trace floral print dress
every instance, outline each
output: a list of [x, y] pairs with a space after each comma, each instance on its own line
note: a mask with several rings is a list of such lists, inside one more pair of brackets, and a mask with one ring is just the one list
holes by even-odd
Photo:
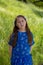
[[[28, 41], [28, 37], [27, 32], [22, 32], [18, 31], [18, 37], [16, 42], [16, 46], [14, 47], [12, 47], [12, 52], [10, 60], [11, 60], [11, 65], [33, 65], [32, 54], [30, 53], [30, 49], [33, 44], [34, 44], [34, 40], [32, 41], [32, 45], [29, 45]], [[8, 43], [8, 44], [12, 46], [12, 43], [14, 39], [14, 34], [12, 34], [12, 36]], [[33, 34], [31, 32], [32, 36], [33, 38]]]

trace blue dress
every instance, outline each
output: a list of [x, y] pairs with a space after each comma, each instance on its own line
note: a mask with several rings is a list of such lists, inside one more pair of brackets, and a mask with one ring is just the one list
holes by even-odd
[[[28, 37], [27, 32], [22, 32], [18, 31], [18, 37], [16, 42], [16, 46], [12, 48], [12, 52], [10, 60], [11, 60], [11, 65], [33, 65], [32, 56], [32, 54], [30, 52], [30, 47], [34, 44], [34, 40], [32, 41], [32, 45], [30, 46], [28, 42]], [[12, 34], [12, 36], [8, 43], [8, 44], [12, 46], [12, 42], [14, 39], [14, 34]], [[33, 35], [32, 36], [33, 38]]]

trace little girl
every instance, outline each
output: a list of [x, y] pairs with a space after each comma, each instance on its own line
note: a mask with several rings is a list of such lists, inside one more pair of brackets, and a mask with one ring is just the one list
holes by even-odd
[[22, 15], [18, 15], [15, 20], [14, 23], [14, 28], [9, 40], [8, 45], [9, 43], [9, 50], [10, 54], [11, 58], [10, 56], [11, 64], [12, 65], [33, 65], [32, 56], [32, 54], [30, 53], [33, 43], [34, 45], [33, 35], [29, 28], [27, 24], [27, 22], [26, 18]]

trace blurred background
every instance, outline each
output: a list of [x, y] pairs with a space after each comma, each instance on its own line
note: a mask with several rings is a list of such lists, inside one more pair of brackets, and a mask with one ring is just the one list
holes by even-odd
[[29, 26], [33, 34], [35, 43], [32, 47], [32, 53], [31, 51], [34, 65], [43, 65], [43, 0], [0, 0], [0, 65], [10, 65], [10, 61], [8, 49], [10, 49], [8, 47], [8, 43], [9, 37], [12, 32], [15, 18], [16, 16], [21, 14], [25, 16], [27, 19], [28, 26]]

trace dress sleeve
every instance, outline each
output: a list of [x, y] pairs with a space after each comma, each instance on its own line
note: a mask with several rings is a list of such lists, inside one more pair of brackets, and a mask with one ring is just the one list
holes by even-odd
[[14, 34], [12, 34], [8, 42], [8, 44], [12, 46], [12, 43], [14, 39]]
[[32, 44], [30, 46], [34, 45], [35, 42], [34, 39], [33, 33], [31, 31], [32, 39]]

